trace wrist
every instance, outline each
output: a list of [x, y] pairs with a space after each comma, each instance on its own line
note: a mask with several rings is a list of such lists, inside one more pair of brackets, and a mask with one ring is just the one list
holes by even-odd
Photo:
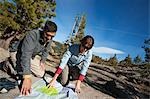
[[59, 75], [60, 74], [55, 74], [53, 78], [53, 80], [57, 80], [57, 78]]
[[45, 63], [45, 60], [43, 59], [40, 60], [41, 63]]
[[59, 74], [58, 75], [62, 72], [62, 69], [59, 67], [58, 67], [55, 73], [55, 74]]
[[31, 75], [23, 75], [23, 78], [26, 79], [31, 79]]
[[83, 81], [85, 77], [84, 75], [80, 74], [79, 79], [77, 80]]
[[40, 62], [41, 64], [45, 64], [45, 62], [41, 60]]
[[76, 86], [80, 87], [81, 81], [79, 80], [77, 80]]

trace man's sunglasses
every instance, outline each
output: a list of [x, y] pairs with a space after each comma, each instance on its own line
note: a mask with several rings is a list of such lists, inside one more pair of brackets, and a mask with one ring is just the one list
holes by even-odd
[[55, 35], [50, 35], [51, 34], [46, 33], [46, 36], [49, 37], [50, 36], [52, 39], [54, 36]]

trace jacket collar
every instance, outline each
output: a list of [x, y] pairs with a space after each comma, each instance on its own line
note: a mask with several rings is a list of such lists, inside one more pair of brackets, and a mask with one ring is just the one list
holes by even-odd
[[39, 31], [40, 36], [39, 40], [40, 44], [44, 45], [52, 41], [53, 40], [50, 40], [46, 42], [44, 40], [44, 32], [40, 30]]

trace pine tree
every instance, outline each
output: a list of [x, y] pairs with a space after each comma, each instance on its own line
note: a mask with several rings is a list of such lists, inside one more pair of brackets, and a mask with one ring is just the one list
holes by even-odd
[[120, 64], [124, 66], [132, 66], [132, 59], [129, 54], [128, 55], [124, 60], [120, 61]]
[[144, 41], [144, 46], [142, 48], [144, 49], [145, 53], [145, 62], [150, 63], [150, 39], [148, 39]]
[[16, 14], [16, 10], [17, 10], [16, 6], [12, 3], [7, 1], [8, 0], [2, 0], [4, 1], [0, 1], [0, 30], [3, 31], [8, 27], [13, 27], [13, 29], [19, 29], [19, 24], [16, 22], [15, 22], [14, 18], [15, 20]]
[[140, 64], [142, 61], [141, 57], [138, 55], [133, 59], [135, 60], [133, 60], [135, 64]]
[[13, 1], [7, 0], [1, 0], [0, 3], [0, 30], [3, 31], [8, 27], [10, 27], [21, 32], [21, 33], [25, 33], [25, 31], [30, 30], [32, 29], [41, 27], [42, 24], [45, 20], [45, 18], [49, 18], [54, 17], [56, 16], [54, 12], [55, 11], [56, 3], [54, 0], [11, 0]]
[[86, 16], [84, 14], [81, 18], [81, 21], [79, 25], [79, 29], [78, 29], [77, 33], [74, 38], [71, 39], [71, 43], [73, 44], [76, 43], [80, 43], [80, 40], [84, 37], [85, 33], [84, 32], [86, 24]]
[[93, 63], [102, 64], [103, 63], [103, 59], [101, 57], [94, 55], [93, 54], [92, 61]]
[[113, 66], [117, 66], [118, 62], [116, 55], [116, 53], [112, 58], [111, 56], [109, 60], [108, 61], [109, 65]]

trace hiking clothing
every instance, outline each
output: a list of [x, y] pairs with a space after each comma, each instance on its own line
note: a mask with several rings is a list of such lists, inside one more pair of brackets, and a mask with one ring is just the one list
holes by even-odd
[[[83, 54], [79, 53], [80, 44], [74, 44], [73, 46], [72, 44], [64, 54], [62, 60], [61, 58], [61, 62], [59, 66], [59, 67], [56, 72], [58, 74], [60, 74], [65, 67], [66, 65], [70, 67], [68, 68], [77, 67], [81, 70], [80, 71], [79, 74], [81, 75], [77, 77], [79, 77], [79, 80], [83, 81], [84, 77], [85, 76], [91, 61], [92, 57], [92, 52], [93, 51], [89, 50], [84, 53]], [[67, 70], [66, 73], [68, 72]]]
[[[30, 69], [31, 63], [31, 59], [30, 61], [31, 57], [33, 60], [34, 58], [37, 54], [41, 54], [41, 62], [45, 62], [46, 59], [50, 50], [50, 47], [52, 40], [50, 40], [46, 42], [44, 42], [44, 38], [43, 35], [44, 35], [43, 31], [37, 30], [31, 30], [33, 31], [29, 31], [27, 35], [24, 38], [17, 46], [14, 45], [14, 47], [18, 47], [17, 48], [17, 56], [16, 57], [18, 62], [17, 62], [18, 64], [16, 65], [20, 65], [21, 68], [22, 66], [23, 74], [23, 75], [27, 75], [31, 74], [31, 67]], [[16, 48], [11, 48], [10, 52], [15, 50], [12, 49], [16, 49]], [[38, 64], [40, 64], [39, 62]]]

